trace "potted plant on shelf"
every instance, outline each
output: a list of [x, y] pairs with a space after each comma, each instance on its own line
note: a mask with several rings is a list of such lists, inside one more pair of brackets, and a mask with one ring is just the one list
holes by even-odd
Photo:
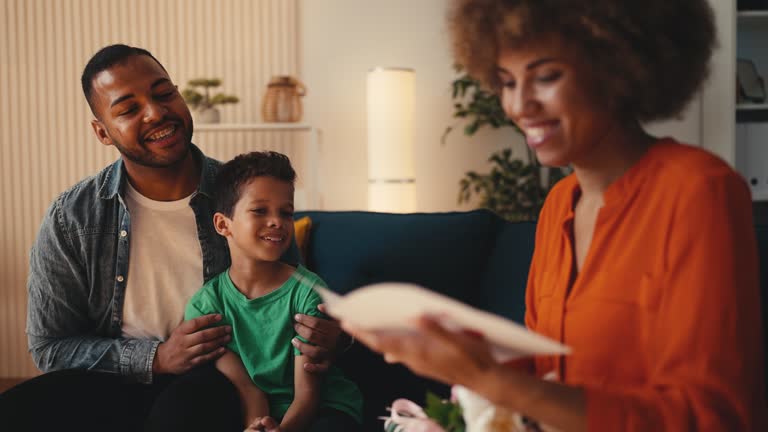
[[[491, 171], [484, 174], [469, 170], [460, 181], [459, 203], [468, 202], [475, 193], [480, 199], [479, 205], [495, 212], [506, 219], [513, 221], [521, 221], [536, 220], [547, 193], [553, 185], [567, 174], [567, 168], [549, 168], [541, 166], [530, 148], [526, 146], [527, 161], [512, 158], [511, 148], [506, 148], [491, 155], [488, 160], [492, 165]], [[455, 66], [459, 76], [452, 82], [454, 105], [454, 117], [468, 121], [464, 128], [464, 135], [473, 136], [481, 127], [488, 126], [494, 128], [511, 127], [519, 130], [507, 117], [502, 109], [498, 95], [484, 90], [478, 80], [462, 72], [461, 67]], [[443, 136], [443, 141], [454, 128], [449, 125]]]
[[[197, 123], [219, 123], [220, 119], [220, 113], [215, 105], [232, 104], [239, 102], [239, 98], [233, 95], [218, 93], [211, 97], [211, 89], [221, 85], [221, 80], [217, 78], [196, 78], [188, 81], [188, 87], [182, 91], [182, 95], [187, 104], [192, 108], [193, 114]], [[202, 87], [202, 93], [196, 89]]]

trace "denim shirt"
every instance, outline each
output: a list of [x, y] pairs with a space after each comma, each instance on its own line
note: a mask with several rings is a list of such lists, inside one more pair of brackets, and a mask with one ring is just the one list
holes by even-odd
[[[61, 369], [79, 368], [113, 373], [131, 377], [142, 383], [152, 383], [152, 364], [160, 340], [122, 338], [123, 307], [128, 276], [131, 233], [130, 215], [124, 201], [126, 174], [121, 158], [95, 175], [85, 179], [60, 195], [47, 211], [30, 255], [27, 330], [29, 349], [36, 366], [44, 372]], [[203, 261], [203, 276], [206, 281], [229, 267], [230, 261], [226, 240], [215, 232], [213, 225], [213, 181], [221, 163], [206, 156], [193, 144], [191, 150], [196, 160], [201, 161], [200, 183], [190, 202], [196, 220]]]

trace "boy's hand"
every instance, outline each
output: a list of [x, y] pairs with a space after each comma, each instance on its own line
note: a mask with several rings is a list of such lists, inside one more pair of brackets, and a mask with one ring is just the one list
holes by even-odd
[[[294, 317], [295, 321], [294, 327], [296, 332], [310, 343], [305, 343], [296, 338], [292, 339], [292, 343], [302, 354], [307, 356], [310, 362], [305, 363], [304, 367], [306, 371], [319, 373], [327, 371], [336, 353], [336, 348], [342, 331], [338, 322], [334, 320], [300, 314], [298, 314]], [[324, 304], [319, 304], [318, 308], [321, 312], [325, 312]]]
[[171, 334], [169, 338], [158, 346], [153, 363], [153, 374], [183, 374], [194, 367], [215, 359], [224, 354], [226, 350], [223, 346], [231, 340], [231, 326], [208, 327], [221, 320], [221, 314], [208, 314], [181, 323]]
[[266, 416], [264, 417], [258, 417], [246, 428], [244, 432], [264, 431], [265, 432], [281, 432], [278, 424], [272, 417]]

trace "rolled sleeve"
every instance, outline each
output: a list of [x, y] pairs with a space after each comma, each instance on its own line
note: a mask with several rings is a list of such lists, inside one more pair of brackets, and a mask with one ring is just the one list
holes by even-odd
[[152, 367], [155, 355], [160, 342], [156, 341], [139, 339], [126, 339], [121, 351], [119, 365], [121, 374], [135, 377], [138, 382], [147, 384], [152, 383], [153, 379]]

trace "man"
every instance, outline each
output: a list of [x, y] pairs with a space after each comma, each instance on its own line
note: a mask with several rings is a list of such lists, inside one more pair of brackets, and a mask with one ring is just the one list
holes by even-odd
[[[181, 323], [185, 302], [205, 281], [230, 266], [226, 242], [214, 232], [211, 190], [219, 162], [206, 157], [191, 143], [193, 124], [189, 110], [163, 66], [147, 50], [114, 44], [97, 52], [86, 65], [82, 77], [82, 89], [95, 117], [91, 124], [101, 144], [116, 146], [122, 157], [115, 163], [60, 195], [49, 209], [31, 252], [27, 328], [30, 352], [37, 366], [46, 373], [0, 396], [0, 419], [19, 419], [27, 430], [139, 430], [242, 430], [239, 400], [233, 385], [210, 364], [223, 353], [231, 330], [228, 326], [213, 326], [221, 317], [212, 314]], [[314, 345], [298, 343], [299, 349], [311, 359], [304, 368], [317, 374], [326, 370], [341, 330], [335, 322], [302, 315], [296, 317], [296, 331]]]

